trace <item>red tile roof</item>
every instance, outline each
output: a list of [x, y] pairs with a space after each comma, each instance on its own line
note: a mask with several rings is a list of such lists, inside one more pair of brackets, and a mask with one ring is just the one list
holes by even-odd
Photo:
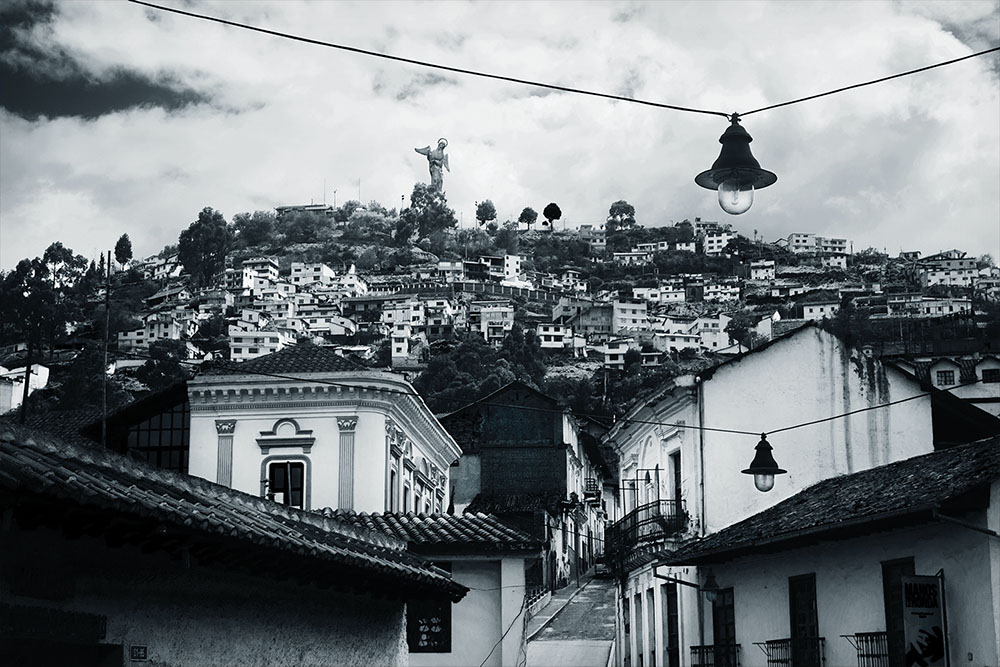
[[240, 363], [225, 362], [219, 363], [204, 371], [202, 375], [237, 375], [254, 373], [288, 375], [299, 373], [335, 372], [365, 370], [365, 366], [342, 356], [327, 348], [307, 343], [299, 343], [270, 354]]
[[859, 525], [870, 531], [880, 525], [887, 531], [910, 522], [931, 520], [936, 510], [952, 508], [963, 509], [982, 503], [975, 496], [1000, 476], [1000, 437], [993, 437], [863, 471], [824, 480], [772, 507], [702, 539], [682, 547], [666, 558], [666, 562], [677, 563], [721, 562], [740, 555], [785, 549], [821, 537], [825, 539], [855, 535]]
[[337, 520], [383, 533], [406, 541], [411, 549], [427, 553], [440, 553], [471, 552], [475, 553], [540, 552], [542, 544], [527, 534], [504, 524], [494, 516], [480, 513], [467, 513], [463, 515], [398, 513], [359, 513], [342, 510], [327, 511], [327, 516]]
[[457, 602], [467, 590], [431, 569], [421, 558], [407, 551], [405, 543], [382, 532], [373, 532], [313, 513], [294, 509], [191, 476], [161, 470], [111, 452], [68, 444], [38, 431], [2, 424], [0, 433], [0, 506], [19, 512], [34, 512], [58, 521], [71, 514], [77, 525], [83, 517], [106, 530], [124, 532], [146, 548], [171, 551], [182, 547], [203, 565], [236, 562], [266, 576], [300, 577], [305, 584], [351, 589], [363, 594], [375, 592], [399, 599], [446, 595]]

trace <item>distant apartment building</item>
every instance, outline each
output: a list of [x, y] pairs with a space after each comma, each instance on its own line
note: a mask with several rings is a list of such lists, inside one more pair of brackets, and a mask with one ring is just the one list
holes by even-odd
[[513, 327], [514, 321], [514, 311], [513, 304], [508, 300], [498, 300], [496, 301], [474, 301], [470, 303], [468, 317], [469, 328], [481, 334], [487, 343], [498, 346]]
[[690, 241], [688, 242], [679, 242], [671, 244], [670, 250], [677, 251], [691, 252], [692, 253], [696, 252], [696, 241]]
[[316, 262], [312, 263], [292, 262], [290, 279], [292, 284], [299, 286], [315, 283], [320, 283], [324, 285], [332, 285], [336, 278], [336, 272], [324, 263]]
[[808, 297], [799, 303], [802, 310], [802, 318], [809, 320], [818, 320], [833, 317], [840, 310], [841, 300], [837, 295], [830, 296], [821, 294]]
[[624, 331], [642, 331], [650, 329], [646, 302], [640, 299], [629, 299], [627, 300], [617, 300], [612, 303], [612, 334]]
[[[25, 367], [9, 369], [0, 365], [0, 415], [21, 406], [24, 394]], [[49, 368], [39, 364], [32, 364], [28, 376], [28, 395], [35, 391], [46, 387], [49, 379]]]
[[225, 289], [236, 291], [253, 288], [254, 271], [248, 267], [242, 266], [238, 268], [227, 268], [224, 274], [223, 283]]
[[602, 349], [603, 355], [603, 363], [605, 367], [613, 369], [624, 369], [625, 365], [625, 355], [631, 349], [639, 349], [635, 339], [630, 336], [625, 338], [619, 338], [607, 341]]
[[847, 269], [847, 254], [836, 252], [825, 252], [819, 255], [820, 262], [820, 266], [824, 268], [829, 268], [845, 270]]
[[612, 259], [613, 263], [628, 266], [637, 266], [651, 263], [653, 259], [653, 253], [649, 251], [629, 251], [625, 252], [612, 252]]
[[705, 233], [703, 241], [704, 245], [704, 255], [715, 256], [721, 255], [730, 241], [736, 238], [736, 234], [728, 231], [711, 231]]
[[793, 233], [787, 237], [787, 246], [790, 251], [797, 254], [806, 253], [826, 253], [849, 254], [849, 241], [846, 239], [820, 236], [808, 233]]
[[942, 285], [964, 287], [972, 287], [977, 280], [979, 272], [976, 259], [963, 257], [945, 257], [935, 256], [931, 258], [926, 258], [917, 262], [921, 286], [926, 287], [937, 285]]
[[601, 254], [605, 252], [606, 248], [606, 231], [604, 225], [594, 225], [586, 224], [580, 226], [579, 231], [580, 240], [588, 244], [592, 254]]
[[637, 287], [633, 288], [633, 295], [637, 298], [642, 299], [650, 303], [662, 305], [663, 304], [684, 302], [685, 298], [685, 291], [682, 284], [679, 286], [667, 284], [663, 284], [653, 287]]
[[152, 343], [163, 340], [178, 340], [193, 335], [197, 330], [197, 325], [195, 319], [182, 320], [177, 318], [171, 313], [151, 313], [144, 317], [142, 326], [133, 330], [118, 332], [117, 337], [119, 349], [142, 350], [147, 350]]
[[728, 347], [733, 343], [726, 329], [732, 318], [722, 312], [717, 314], [698, 317], [690, 328], [688, 333], [697, 335], [703, 348], [717, 351]]
[[272, 353], [291, 345], [295, 343], [294, 338], [285, 332], [277, 330], [264, 330], [244, 331], [231, 325], [229, 329], [230, 347], [230, 357], [232, 361], [240, 362], [252, 359]]
[[750, 263], [750, 279], [755, 281], [774, 280], [776, 273], [776, 268], [774, 260], [757, 260]]
[[147, 308], [151, 308], [178, 303], [186, 303], [190, 301], [192, 297], [191, 293], [187, 288], [182, 285], [171, 285], [163, 288], [144, 300]]
[[657, 331], [644, 335], [640, 335], [640, 340], [644, 343], [649, 343], [656, 350], [662, 352], [680, 352], [681, 350], [690, 349], [696, 350], [702, 348], [700, 335], [696, 333], [687, 333], [676, 331], [669, 332]]
[[440, 260], [437, 266], [438, 276], [446, 282], [453, 282], [465, 280], [465, 274], [462, 260]]
[[581, 292], [586, 292], [589, 288], [586, 280], [582, 279], [581, 274], [578, 270], [572, 269], [564, 269], [560, 275], [559, 279], [561, 288], [568, 291]]
[[707, 281], [704, 284], [703, 300], [707, 301], [737, 301], [740, 297], [740, 286], [737, 279], [717, 279], [719, 280]]
[[299, 212], [306, 212], [315, 214], [324, 217], [333, 222], [335, 210], [334, 207], [323, 204], [311, 204], [307, 205], [287, 205], [275, 207], [277, 221], [282, 222], [291, 214]]
[[605, 340], [613, 334], [613, 307], [611, 303], [596, 303], [583, 310], [577, 315], [570, 318], [568, 322], [576, 332], [586, 337], [588, 341]]
[[279, 266], [277, 260], [272, 257], [258, 257], [249, 259], [243, 261], [242, 267], [250, 270], [253, 274], [255, 279], [259, 279], [269, 283], [277, 281], [279, 273]]
[[452, 303], [448, 298], [436, 296], [420, 296], [423, 305], [424, 321], [424, 332], [429, 340], [448, 337], [454, 334], [455, 324], [455, 310]]
[[809, 289], [801, 283], [772, 283], [769, 287], [770, 296], [775, 298], [796, 296], [797, 295], [805, 293]]
[[563, 349], [567, 347], [567, 343], [572, 341], [573, 335], [573, 331], [572, 327], [562, 324], [556, 323], [539, 323], [536, 327], [536, 335], [539, 341], [540, 347], [544, 349]]

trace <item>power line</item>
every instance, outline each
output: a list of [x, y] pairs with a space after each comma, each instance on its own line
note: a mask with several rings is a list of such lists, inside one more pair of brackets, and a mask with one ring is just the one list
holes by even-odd
[[880, 78], [797, 99], [760, 108], [747, 112], [738, 114], [742, 117], [756, 113], [790, 105], [835, 94], [841, 92], [872, 85], [894, 79], [922, 72], [999, 51], [1000, 47], [996, 47], [969, 55], [916, 69]]
[[[762, 433], [774, 434], [847, 417], [856, 414], [888, 407], [921, 398], [933, 396], [936, 392], [924, 392], [906, 398], [833, 415], [819, 419], [770, 430], [750, 430], [732, 429], [694, 425], [682, 422], [668, 422], [627, 418], [622, 419], [626, 426], [637, 424], [669, 427], [673, 428], [754, 436], [758, 436]], [[528, 406], [522, 406], [490, 401], [470, 401], [466, 399], [439, 395], [432, 395], [425, 397], [418, 392], [399, 389], [382, 388], [378, 391], [426, 400], [431, 399], [462, 403], [464, 408], [475, 404], [517, 410], [563, 415], [565, 410]], [[362, 385], [260, 371], [239, 369], [239, 364], [227, 363], [221, 367], [235, 374], [246, 374], [358, 390], [368, 388]], [[147, 355], [125, 352], [117, 352], [119, 356], [156, 361], [164, 361]], [[576, 416], [599, 421], [607, 416], [587, 413], [571, 412]], [[972, 381], [956, 385], [951, 388], [961, 388], [977, 384], [984, 380], [978, 378]], [[184, 360], [176, 360], [181, 364], [200, 368], [201, 363]]]
[[1000, 46], [965, 56], [880, 78], [740, 113], [731, 113], [668, 104], [536, 81], [428, 62], [300, 36], [241, 23], [211, 16], [163, 6], [140, 0], [129, 0], [131, 3], [162, 11], [301, 42], [438, 70], [583, 95], [632, 103], [664, 109], [718, 116], [731, 119], [735, 116], [743, 117], [757, 113], [823, 97], [911, 75], [1000, 51]]
[[639, 99], [558, 85], [472, 70], [418, 60], [300, 36], [244, 24], [202, 14], [157, 5], [141, 0], [128, 0], [133, 3], [155, 9], [243, 29], [306, 43], [394, 61], [456, 73], [560, 91], [673, 110], [719, 116], [729, 119], [731, 115], [723, 112], [686, 107], [655, 102]]

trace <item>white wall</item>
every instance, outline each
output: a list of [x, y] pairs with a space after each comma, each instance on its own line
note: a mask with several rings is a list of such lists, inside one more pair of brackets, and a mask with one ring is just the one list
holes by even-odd
[[[820, 480], [881, 465], [933, 451], [930, 398], [923, 398], [768, 436], [776, 462], [789, 473], [777, 476], [773, 490], [765, 494], [755, 490], [751, 476], [740, 473], [751, 462], [759, 436], [704, 432], [705, 479], [704, 486], [707, 530], [718, 530], [773, 505]], [[814, 328], [775, 343], [771, 348], [719, 368], [711, 379], [702, 384], [705, 426], [761, 433], [923, 394], [917, 384], [892, 368], [883, 370], [875, 360], [851, 352], [830, 334]]]
[[[989, 543], [995, 539], [960, 526], [943, 523], [822, 544], [766, 556], [745, 558], [712, 568], [721, 588], [734, 587], [737, 641], [742, 645], [743, 667], [766, 667], [766, 656], [751, 643], [789, 637], [788, 577], [811, 573], [816, 575], [817, 611], [820, 636], [825, 637], [826, 665], [851, 665], [857, 662], [856, 651], [841, 635], [885, 630], [881, 561], [913, 557], [917, 575], [933, 575], [944, 569], [946, 606], [951, 664], [983, 667], [1000, 664], [998, 628], [996, 549]], [[711, 642], [711, 612], [707, 616], [706, 644]]]

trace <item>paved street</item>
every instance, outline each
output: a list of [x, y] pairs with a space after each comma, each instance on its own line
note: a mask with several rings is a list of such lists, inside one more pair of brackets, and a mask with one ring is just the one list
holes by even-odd
[[528, 643], [527, 662], [528, 667], [555, 667], [564, 666], [587, 667], [606, 667], [615, 634], [615, 588], [613, 580], [593, 579], [557, 614], [553, 620]]

